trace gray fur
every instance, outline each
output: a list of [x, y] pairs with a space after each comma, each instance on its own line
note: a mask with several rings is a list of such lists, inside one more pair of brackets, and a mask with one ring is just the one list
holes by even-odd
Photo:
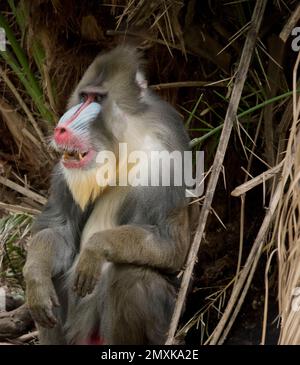
[[[81, 248], [80, 244], [82, 232], [96, 204], [101, 204], [103, 197], [101, 196], [82, 211], [75, 201], [59, 166], [54, 170], [49, 201], [33, 227], [34, 234], [50, 228], [56, 236], [53, 243], [54, 257], [50, 258], [52, 267], [51, 274], [61, 306], [55, 312], [59, 323], [52, 329], [40, 328], [40, 342], [44, 344], [67, 344], [82, 343], [96, 331], [102, 336], [107, 344], [162, 344], [165, 340], [176, 297], [176, 289], [170, 282], [166, 273], [173, 278], [184, 262], [188, 247], [178, 252], [179, 258], [170, 257], [174, 262], [172, 272], [154, 264], [144, 265], [116, 262], [112, 259], [112, 263], [101, 277], [92, 293], [80, 299], [73, 290], [74, 275]], [[104, 149], [114, 150], [117, 139], [114, 133], [112, 124], [122, 122], [107, 117], [111, 112], [113, 106], [111, 99], [127, 114], [140, 118], [141, 127], [145, 124], [163, 148], [169, 151], [177, 150], [182, 151], [188, 150], [188, 138], [177, 112], [148, 89], [144, 91], [143, 98], [140, 98], [140, 88], [136, 83], [136, 74], [143, 66], [137, 52], [131, 48], [119, 47], [109, 53], [97, 58], [89, 68], [70, 99], [69, 107], [80, 102], [80, 93], [97, 88], [109, 93], [109, 99], [103, 101], [102, 112], [92, 124], [90, 134], [91, 143], [99, 150]], [[143, 227], [159, 250], [159, 245], [166, 245], [171, 248], [162, 252], [176, 252], [176, 233], [179, 228], [170, 223], [170, 215], [186, 206], [185, 187], [147, 187], [124, 188], [125, 197], [121, 202], [114, 219], [116, 226], [132, 226]], [[28, 279], [33, 266], [39, 259], [31, 248], [24, 271]], [[111, 197], [120, 201], [118, 195]]]

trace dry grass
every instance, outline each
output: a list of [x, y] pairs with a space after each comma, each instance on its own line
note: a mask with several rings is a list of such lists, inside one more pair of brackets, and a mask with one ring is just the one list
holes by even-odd
[[279, 312], [281, 316], [281, 328], [279, 344], [300, 344], [300, 309], [299, 294], [300, 278], [300, 221], [299, 217], [300, 211], [300, 136], [299, 124], [300, 106], [300, 99], [296, 92], [300, 59], [299, 54], [297, 60], [293, 74], [293, 122], [285, 155], [285, 163], [283, 169], [283, 178], [286, 182], [282, 189], [282, 193], [277, 213], [277, 219], [274, 228], [273, 240], [278, 253], [278, 282]]
[[117, 19], [117, 30], [125, 21], [128, 25], [131, 24], [138, 28], [145, 27], [146, 24], [149, 24], [149, 29], [154, 38], [161, 38], [167, 47], [172, 56], [171, 46], [176, 46], [178, 41], [183, 52], [186, 53], [185, 48], [182, 29], [179, 22], [179, 13], [185, 2], [178, 0], [157, 0], [153, 1], [141, 0], [129, 0], [123, 12]]
[[[13, 57], [1, 60], [0, 75], [1, 79], [0, 126], [3, 148], [0, 152], [0, 208], [3, 213], [14, 212], [0, 221], [0, 233], [2, 258], [6, 257], [7, 241], [13, 255], [19, 251], [19, 239], [23, 240], [22, 228], [28, 234], [30, 218], [19, 213], [38, 214], [47, 194], [49, 171], [56, 157], [46, 146], [52, 126], [64, 109], [68, 95], [88, 64], [98, 52], [123, 42], [133, 43], [147, 54], [154, 89], [176, 106], [183, 116], [195, 150], [204, 148], [206, 155], [206, 177], [211, 177], [213, 160], [224, 124], [224, 118], [227, 110], [234, 108], [236, 112], [231, 122], [233, 129], [232, 136], [222, 147], [222, 157], [219, 161], [212, 188], [220, 191], [220, 181], [233, 190], [228, 206], [237, 196], [241, 203], [230, 223], [214, 197], [206, 206], [208, 218], [215, 217], [214, 229], [226, 236], [228, 225], [235, 224], [238, 233], [232, 245], [235, 251], [230, 272], [221, 283], [211, 283], [204, 289], [196, 284], [193, 293], [205, 292], [203, 302], [195, 304], [196, 308], [190, 318], [178, 329], [177, 336], [185, 336], [192, 328], [198, 328], [199, 343], [224, 343], [244, 303], [250, 287], [255, 281], [254, 275], [260, 262], [265, 262], [265, 298], [262, 343], [267, 341], [267, 324], [271, 319], [268, 312], [268, 296], [274, 286], [269, 278], [271, 267], [278, 267], [278, 297], [281, 328], [279, 344], [300, 344], [300, 311], [293, 310], [299, 299], [300, 275], [300, 211], [299, 181], [300, 175], [299, 86], [297, 75], [298, 63], [295, 67], [293, 85], [290, 80], [295, 56], [289, 49], [290, 31], [300, 18], [300, 6], [293, 0], [282, 2], [268, 2], [268, 13], [263, 20], [262, 30], [253, 52], [253, 57], [241, 97], [230, 100], [237, 77], [237, 64], [249, 30], [254, 1], [223, 2], [199, 2], [192, 0], [128, 0], [82, 1], [38, 0], [34, 2], [20, 1], [25, 13], [5, 4], [3, 14], [14, 36], [10, 50]], [[247, 209], [251, 192], [259, 186], [263, 187], [255, 197], [261, 204], [253, 214], [265, 216], [255, 221], [254, 237], [248, 238], [247, 220], [252, 219]], [[203, 227], [203, 238], [198, 235], [197, 247], [201, 241], [200, 257], [210, 223], [209, 219], [207, 227]], [[225, 160], [238, 156], [233, 175]], [[194, 202], [202, 205], [209, 194]], [[276, 26], [270, 22], [272, 11], [276, 20]], [[5, 271], [10, 272], [9, 262], [5, 261]], [[215, 242], [211, 243], [210, 251], [215, 252]]]

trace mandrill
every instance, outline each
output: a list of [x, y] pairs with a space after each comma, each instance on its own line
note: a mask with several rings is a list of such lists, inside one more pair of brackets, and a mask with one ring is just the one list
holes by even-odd
[[[177, 274], [183, 267], [190, 245], [189, 222], [187, 207], [186, 186], [172, 183], [168, 186], [145, 184], [117, 184], [110, 184], [110, 176], [126, 171], [130, 174], [136, 165], [118, 156], [119, 144], [125, 144], [128, 152], [141, 151], [148, 157], [152, 151], [183, 152], [189, 149], [189, 140], [178, 113], [149, 89], [143, 71], [143, 60], [136, 50], [128, 46], [120, 46], [109, 52], [99, 55], [88, 68], [69, 100], [67, 110], [54, 130], [53, 147], [63, 155], [53, 171], [49, 200], [33, 226], [24, 272], [28, 306], [38, 327], [40, 343], [47, 344], [164, 344], [175, 303], [178, 286]], [[113, 173], [108, 170], [101, 182], [97, 177], [98, 166], [97, 157], [102, 150], [117, 155]], [[167, 170], [174, 176], [174, 167], [166, 166], [163, 162], [159, 164], [158, 177]], [[140, 172], [149, 172], [147, 167]]]

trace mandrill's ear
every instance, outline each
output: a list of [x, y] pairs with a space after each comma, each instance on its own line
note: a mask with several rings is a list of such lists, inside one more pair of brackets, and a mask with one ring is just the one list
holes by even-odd
[[142, 71], [138, 70], [136, 73], [136, 81], [138, 85], [141, 89], [142, 95], [144, 91], [145, 90], [146, 90], [148, 86], [148, 83], [145, 77], [145, 76]]

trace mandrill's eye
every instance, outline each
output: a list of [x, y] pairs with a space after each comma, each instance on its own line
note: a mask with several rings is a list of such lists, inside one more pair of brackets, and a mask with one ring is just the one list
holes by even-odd
[[88, 98], [88, 94], [87, 94], [83, 92], [82, 92], [79, 94], [80, 102], [85, 102]]
[[94, 100], [93, 101], [98, 103], [101, 104], [107, 96], [107, 93], [91, 92], [92, 93], [82, 92], [78, 95], [80, 96], [80, 101], [83, 102], [87, 101], [88, 98], [92, 96]]
[[103, 93], [99, 94], [101, 93], [96, 93], [95, 96], [95, 102], [97, 102], [101, 104], [105, 99], [107, 97], [107, 93]]

